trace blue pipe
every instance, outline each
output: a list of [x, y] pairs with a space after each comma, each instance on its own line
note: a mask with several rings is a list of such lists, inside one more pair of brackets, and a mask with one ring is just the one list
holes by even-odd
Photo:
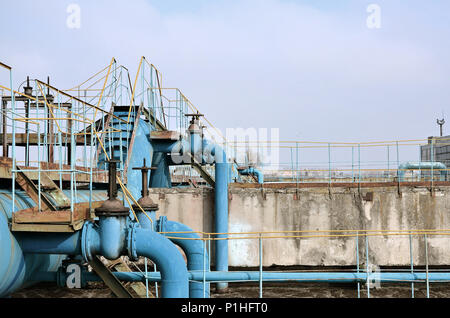
[[161, 282], [162, 292], [162, 297], [167, 298], [189, 298], [188, 271], [184, 260], [176, 246], [165, 237], [153, 231], [139, 228], [133, 228], [130, 239], [131, 247], [131, 253], [133, 257], [142, 256], [149, 258], [154, 262], [161, 271], [161, 275], [163, 278]]
[[441, 178], [440, 176], [441, 181], [445, 181], [448, 173], [446, 169], [447, 169], [446, 165], [440, 162], [407, 162], [400, 164], [398, 168], [398, 173], [399, 181], [401, 182], [404, 180], [405, 170], [410, 170], [414, 169], [419, 170], [419, 169], [424, 170], [428, 170], [435, 169], [440, 171]]
[[263, 184], [264, 182], [264, 176], [262, 172], [260, 170], [253, 167], [249, 167], [248, 169], [245, 169], [238, 172], [242, 175], [252, 175], [256, 176], [257, 179], [259, 184]]
[[[225, 162], [223, 163], [215, 163], [215, 233], [228, 233], [228, 176], [229, 164]], [[228, 271], [228, 240], [222, 238], [227, 238], [227, 234], [219, 234], [215, 237], [222, 239], [216, 240], [215, 248], [215, 263], [217, 271]], [[227, 288], [227, 283], [220, 283], [216, 285], [217, 290], [223, 290]]]
[[[267, 282], [287, 282], [308, 283], [312, 282], [319, 283], [354, 283], [367, 281], [367, 272], [303, 272], [299, 273], [285, 272], [263, 272], [262, 279]], [[386, 283], [409, 283], [412, 281], [426, 281], [427, 274], [423, 272], [412, 273], [408, 272], [381, 272], [369, 275], [369, 280], [378, 281]], [[236, 272], [205, 272], [205, 280], [209, 282], [225, 281], [228, 282], [259, 281], [259, 271], [240, 271]], [[146, 278], [144, 273], [138, 272], [114, 272], [113, 274], [120, 280], [130, 282], [144, 282]], [[429, 282], [450, 282], [450, 272], [429, 272], [428, 275]], [[30, 279], [36, 281], [57, 281], [57, 277], [58, 273], [36, 272]], [[101, 280], [95, 273], [89, 272], [82, 272], [83, 279], [87, 281], [99, 281]], [[147, 272], [147, 277], [148, 281], [161, 282], [161, 272]], [[203, 273], [195, 272], [188, 272], [189, 280], [203, 281]], [[65, 282], [65, 277], [66, 273], [62, 273], [63, 277], [59, 282]]]
[[[167, 221], [167, 217], [161, 217], [158, 223], [159, 232], [185, 232], [183, 233], [166, 233], [162, 235], [168, 236], [173, 243], [181, 247], [185, 254], [187, 259], [187, 267], [189, 271], [203, 272], [204, 268], [207, 272], [209, 269], [209, 258], [207, 252], [204, 248], [204, 246], [200, 236], [187, 226], [178, 222], [172, 221]], [[209, 299], [209, 282], [206, 286], [204, 294], [203, 283], [195, 282], [189, 282], [189, 294], [190, 298], [203, 298], [204, 296]]]
[[196, 132], [190, 132], [190, 150], [192, 155], [198, 162], [202, 162], [203, 160], [203, 150], [202, 148], [203, 144], [203, 140], [201, 134]]
[[150, 174], [150, 184], [152, 188], [171, 188], [171, 183], [169, 167], [168, 166], [166, 153], [160, 152], [154, 152], [152, 160], [152, 166], [158, 168]]
[[44, 254], [81, 255], [81, 232], [78, 231], [73, 233], [52, 233], [30, 232], [16, 232], [14, 235], [23, 252], [23, 253]]
[[97, 244], [94, 242], [100, 242], [100, 250], [97, 251], [96, 254], [101, 255], [108, 259], [113, 260], [117, 259], [123, 254], [125, 247], [126, 234], [127, 227], [126, 227], [128, 219], [127, 217], [100, 216], [98, 231], [94, 232], [98, 234], [98, 240], [93, 240], [91, 244]]
[[152, 231], [156, 231], [156, 222], [157, 224], [156, 217], [156, 212], [154, 211], [146, 211], [145, 215], [142, 211], [138, 210], [136, 213], [141, 228], [146, 229], [151, 229]]
[[108, 259], [116, 259], [127, 252], [134, 257], [143, 256], [147, 257], [156, 263], [161, 272], [162, 280], [162, 296], [169, 298], [187, 298], [189, 294], [188, 278], [186, 265], [176, 246], [163, 236], [151, 230], [136, 228], [136, 223], [126, 224], [127, 217], [101, 217], [98, 226], [86, 221], [82, 232], [68, 233], [18, 233], [18, 241], [24, 253], [82, 255], [87, 260], [92, 259], [93, 255], [101, 255]]

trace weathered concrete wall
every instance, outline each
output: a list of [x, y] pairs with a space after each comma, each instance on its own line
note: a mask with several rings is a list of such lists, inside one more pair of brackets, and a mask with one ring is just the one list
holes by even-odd
[[[331, 192], [326, 188], [300, 188], [296, 200], [295, 189], [264, 189], [265, 199], [260, 189], [234, 188], [230, 189], [229, 216], [230, 232], [333, 230], [394, 230], [427, 229], [450, 229], [450, 187], [435, 188], [435, 195], [431, 196], [428, 188], [404, 187], [400, 197], [396, 187], [370, 188], [360, 190], [348, 188], [331, 188]], [[264, 266], [277, 265], [356, 265], [356, 237], [321, 237], [317, 238], [272, 238], [263, 240], [263, 258]], [[214, 194], [212, 190], [204, 189], [151, 189], [152, 197], [160, 206], [160, 215], [167, 215], [169, 219], [175, 220], [185, 223], [197, 231], [213, 232]], [[409, 236], [368, 236], [370, 263], [381, 265], [410, 265], [410, 245]], [[257, 266], [259, 262], [258, 239], [229, 240], [230, 257], [230, 266]], [[428, 236], [429, 264], [450, 264], [450, 236]], [[425, 264], [425, 248], [423, 236], [412, 236], [413, 256], [415, 264]], [[359, 237], [359, 256], [362, 264], [365, 259], [365, 238]], [[332, 234], [328, 232], [311, 234], [311, 235]], [[270, 235], [293, 235], [292, 233]]]

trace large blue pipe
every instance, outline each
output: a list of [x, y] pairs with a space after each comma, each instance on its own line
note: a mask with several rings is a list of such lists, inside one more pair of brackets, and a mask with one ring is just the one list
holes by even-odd
[[19, 232], [15, 233], [15, 236], [23, 252], [23, 253], [44, 254], [80, 255], [81, 255], [81, 230], [73, 233], [52, 233], [30, 232]]
[[0, 212], [0, 293], [0, 297], [3, 297], [12, 293], [22, 287], [26, 287], [30, 276], [37, 271], [56, 271], [60, 265], [63, 257], [54, 255], [44, 255], [26, 254], [23, 252], [19, 243], [15, 237], [10, 231], [8, 224], [8, 220], [5, 214]]
[[[172, 221], [167, 221], [166, 217], [161, 217], [159, 221], [159, 231], [163, 232], [165, 236], [168, 236], [171, 241], [182, 248], [187, 258], [187, 267], [189, 271], [199, 272], [208, 271], [209, 269], [209, 258], [200, 236], [187, 226], [178, 222]], [[189, 294], [190, 298], [202, 298], [204, 297], [209, 298], [209, 282], [206, 286], [206, 288], [204, 292], [203, 284], [198, 282], [189, 282]], [[165, 232], [173, 232], [171, 233], [164, 233]]]
[[133, 244], [132, 250], [137, 254], [135, 255], [147, 257], [153, 261], [161, 271], [161, 275], [165, 279], [161, 281], [162, 293], [162, 297], [167, 298], [187, 298], [189, 295], [188, 272], [184, 260], [176, 246], [163, 236], [153, 231], [139, 228], [135, 228], [132, 236]]
[[[100, 217], [99, 227], [87, 221], [82, 231], [71, 233], [17, 233], [17, 246], [21, 247], [24, 253], [47, 254], [83, 255], [88, 259], [94, 255], [101, 255], [109, 259], [115, 259], [127, 253], [136, 257], [141, 256], [147, 257], [156, 263], [161, 272], [162, 297], [173, 298], [187, 298], [189, 294], [187, 267], [180, 253], [174, 244], [163, 236], [151, 230], [127, 226], [123, 221], [127, 218], [113, 217]], [[4, 288], [5, 292], [1, 294], [7, 294], [12, 288]], [[17, 260], [13, 259], [12, 264], [16, 266]], [[2, 280], [1, 284], [7, 284], [7, 281]], [[2, 231], [2, 239], [5, 233], [11, 233]], [[18, 273], [23, 276], [23, 272]]]
[[158, 168], [154, 172], [153, 170], [150, 176], [150, 184], [152, 188], [170, 188], [171, 186], [170, 171], [167, 162], [167, 158], [166, 153], [160, 152], [154, 152], [152, 160], [152, 167]]
[[[215, 163], [215, 233], [228, 233], [228, 176], [229, 164], [225, 162]], [[227, 234], [218, 234], [215, 246], [215, 266], [217, 271], [228, 271], [228, 245]], [[220, 283], [216, 285], [218, 291], [226, 289], [228, 284], [224, 283]]]

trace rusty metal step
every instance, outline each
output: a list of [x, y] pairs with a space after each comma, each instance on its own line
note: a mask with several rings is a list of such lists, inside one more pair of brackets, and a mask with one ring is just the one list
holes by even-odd
[[54, 211], [50, 210], [44, 211], [38, 211], [37, 207], [30, 208], [15, 212], [12, 216], [11, 229], [12, 231], [29, 232], [73, 232], [81, 229], [85, 221], [93, 218], [93, 212], [95, 208], [100, 207], [104, 201], [94, 201], [89, 209], [89, 202], [86, 202], [74, 204], [74, 209], [73, 213], [69, 210], [62, 210]]
[[[38, 179], [38, 171], [26, 171], [17, 166], [16, 168], [17, 172], [16, 176], [16, 180], [22, 188], [33, 200], [38, 206], [39, 202], [39, 188], [32, 180], [40, 179], [40, 185], [41, 189], [40, 195], [41, 201], [41, 207], [45, 210], [51, 210], [55, 211], [60, 209], [64, 209], [70, 206], [70, 200], [49, 176], [45, 171], [40, 171], [40, 177]], [[57, 204], [55, 204], [48, 198], [50, 197]]]

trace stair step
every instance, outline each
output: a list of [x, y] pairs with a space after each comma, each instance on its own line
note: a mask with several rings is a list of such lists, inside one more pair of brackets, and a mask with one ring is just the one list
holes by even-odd
[[[63, 210], [53, 211], [49, 210], [43, 211], [38, 211], [36, 207], [26, 209], [15, 212], [12, 216], [12, 231], [43, 232], [73, 232], [81, 228], [85, 220], [92, 219], [91, 215], [91, 211], [89, 208], [89, 202], [84, 202], [75, 204], [73, 213], [69, 210]], [[93, 201], [91, 207], [93, 209], [101, 206], [104, 201]]]
[[117, 297], [122, 298], [134, 298], [133, 296], [117, 278], [113, 274], [110, 270], [98, 257], [99, 256], [94, 256], [92, 260], [88, 262], [94, 270], [102, 279], [105, 283], [112, 291]]

